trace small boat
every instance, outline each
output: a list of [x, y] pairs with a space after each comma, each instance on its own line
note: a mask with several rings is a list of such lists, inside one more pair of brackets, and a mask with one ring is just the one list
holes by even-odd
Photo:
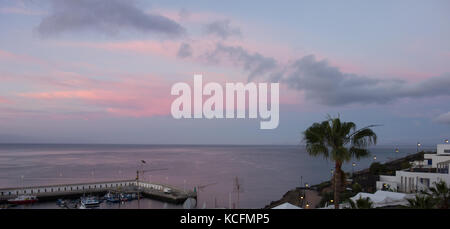
[[66, 201], [62, 199], [58, 199], [57, 201], [57, 205], [61, 206], [65, 206], [67, 203]]
[[107, 199], [107, 202], [114, 203], [119, 203], [121, 201], [119, 197], [115, 196], [113, 197], [111, 197]]
[[121, 198], [119, 194], [116, 194], [108, 192], [104, 197], [105, 198], [107, 202], [112, 203], [119, 203], [121, 200]]
[[21, 195], [13, 199], [10, 199], [9, 198], [8, 203], [13, 204], [29, 204], [37, 202], [38, 200], [36, 196], [26, 195]]
[[80, 209], [93, 208], [99, 207], [100, 203], [98, 199], [96, 197], [92, 197], [90, 196], [88, 197], [82, 197], [81, 200], [81, 204]]

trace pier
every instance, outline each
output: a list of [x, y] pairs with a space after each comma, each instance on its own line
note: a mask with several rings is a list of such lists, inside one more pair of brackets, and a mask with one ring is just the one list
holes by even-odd
[[181, 190], [173, 186], [146, 182], [133, 179], [133, 180], [108, 181], [87, 183], [69, 184], [59, 184], [55, 185], [8, 188], [0, 188], [0, 202], [4, 202], [9, 199], [14, 198], [20, 195], [31, 195], [35, 196], [40, 200], [52, 200], [62, 198], [78, 197], [87, 194], [104, 194], [110, 191], [122, 191], [135, 192], [144, 197], [176, 204], [181, 204], [188, 198], [196, 198], [197, 194], [192, 191]]

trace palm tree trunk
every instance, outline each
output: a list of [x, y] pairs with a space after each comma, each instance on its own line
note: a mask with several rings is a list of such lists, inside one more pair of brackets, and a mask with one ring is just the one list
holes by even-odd
[[334, 184], [334, 203], [335, 209], [339, 209], [340, 196], [341, 180], [341, 167], [342, 163], [340, 161], [336, 161], [335, 164]]

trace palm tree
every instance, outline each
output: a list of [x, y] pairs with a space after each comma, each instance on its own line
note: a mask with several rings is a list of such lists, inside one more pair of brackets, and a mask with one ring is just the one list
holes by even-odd
[[358, 159], [369, 155], [370, 153], [367, 148], [369, 145], [376, 144], [377, 136], [371, 128], [377, 125], [370, 125], [361, 129], [356, 129], [356, 125], [352, 122], [341, 122], [339, 118], [334, 118], [328, 117], [327, 120], [320, 123], [315, 123], [304, 132], [304, 141], [306, 141], [306, 149], [309, 154], [313, 156], [317, 156], [321, 155], [326, 158], [331, 158], [331, 160], [335, 162], [334, 177], [334, 199], [335, 209], [339, 208], [340, 191], [344, 180], [344, 174], [341, 168], [343, 163], [351, 160], [354, 158]]
[[429, 195], [433, 197], [438, 203], [438, 206], [443, 209], [448, 209], [449, 205], [450, 197], [450, 190], [446, 183], [445, 182], [441, 180], [440, 182], [436, 183], [435, 182], [435, 187], [430, 188], [429, 191], [430, 191]]
[[414, 199], [407, 199], [410, 208], [419, 209], [430, 209], [434, 208], [435, 204], [435, 201], [431, 196], [427, 195], [416, 195]]
[[373, 208], [373, 202], [371, 201], [369, 197], [364, 198], [360, 197], [355, 203], [353, 200], [349, 199], [350, 207], [353, 209], [369, 209]]

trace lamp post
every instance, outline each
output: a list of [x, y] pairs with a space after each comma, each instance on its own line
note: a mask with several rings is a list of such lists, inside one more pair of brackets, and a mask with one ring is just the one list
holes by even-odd
[[354, 173], [354, 168], [356, 165], [356, 164], [354, 161], [352, 164], [352, 177]]
[[299, 183], [301, 183], [300, 187], [304, 186], [303, 185], [303, 180], [302, 182], [303, 178], [301, 175], [301, 182]]
[[303, 207], [304, 201], [304, 197], [302, 194], [300, 197], [300, 206]]
[[419, 142], [417, 142], [417, 148], [416, 152], [418, 153], [419, 151], [419, 147], [420, 149], [421, 143]]
[[376, 154], [373, 158], [374, 161], [377, 159]]
[[450, 142], [448, 141], [450, 140], [446, 139], [443, 141], [447, 144]]
[[20, 175], [22, 176], [19, 178], [21, 178], [21, 182], [22, 194], [24, 194], [24, 175]]

